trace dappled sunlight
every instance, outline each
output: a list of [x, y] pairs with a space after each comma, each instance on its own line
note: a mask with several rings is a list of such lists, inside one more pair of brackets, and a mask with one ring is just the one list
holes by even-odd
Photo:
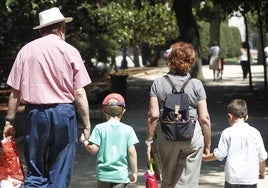
[[[212, 130], [212, 141], [211, 152], [217, 146], [222, 130], [229, 126], [227, 121], [226, 106], [233, 98], [243, 98], [248, 102], [249, 114], [249, 118], [248, 122], [259, 130], [263, 136], [264, 142], [267, 149], [268, 147], [268, 123], [267, 102], [263, 95], [263, 66], [259, 65], [252, 65], [252, 71], [253, 91], [249, 93], [249, 80], [242, 81], [242, 71], [239, 64], [227, 64], [224, 69], [223, 80], [217, 81], [213, 81], [213, 72], [209, 69], [207, 65], [202, 66], [203, 71], [206, 81], [205, 88], [207, 95], [207, 101], [208, 109], [210, 114]], [[146, 151], [144, 141], [146, 137], [146, 119], [148, 110], [150, 86], [155, 79], [166, 74], [168, 71], [167, 67], [154, 67], [146, 69], [140, 69], [136, 68], [132, 71], [128, 70], [129, 75], [127, 79], [127, 92], [126, 103], [127, 109], [123, 117], [122, 122], [128, 124], [134, 128], [140, 142], [136, 146], [138, 157], [138, 181], [136, 184], [127, 186], [133, 188], [145, 188], [143, 173], [147, 170]], [[74, 170], [72, 178], [71, 187], [96, 187], [96, 182], [95, 170], [96, 166], [96, 155], [92, 155], [87, 152], [78, 144], [77, 149], [77, 153], [74, 166]], [[200, 184], [199, 188], [218, 188], [223, 187], [224, 179], [224, 162], [215, 161], [213, 162], [203, 162], [201, 170]], [[90, 104], [90, 110], [92, 129], [97, 124], [104, 121], [104, 117], [101, 111], [101, 104]], [[2, 127], [4, 124], [4, 118], [7, 108], [7, 98], [5, 96], [0, 103]], [[18, 113], [16, 122], [19, 126], [17, 131], [21, 133], [23, 126], [20, 125], [22, 121], [22, 113]], [[101, 82], [100, 84], [96, 81], [93, 83], [97, 86], [105, 89], [109, 87], [109, 82]], [[268, 174], [265, 180], [260, 180], [260, 188], [266, 188], [268, 184]], [[78, 132], [80, 137], [82, 128], [80, 124]], [[22, 152], [22, 143], [20, 139], [19, 147]], [[24, 108], [22, 105], [18, 111], [23, 112]]]

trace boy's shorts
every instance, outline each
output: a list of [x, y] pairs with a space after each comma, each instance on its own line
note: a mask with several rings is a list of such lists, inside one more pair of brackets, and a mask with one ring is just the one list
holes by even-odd
[[125, 183], [117, 183], [107, 182], [97, 181], [97, 188], [126, 188], [127, 186], [127, 184]]

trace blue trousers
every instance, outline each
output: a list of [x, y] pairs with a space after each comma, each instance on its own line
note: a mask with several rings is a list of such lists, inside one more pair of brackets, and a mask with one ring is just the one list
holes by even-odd
[[69, 186], [74, 163], [77, 141], [77, 119], [74, 106], [71, 104], [59, 104], [55, 105], [27, 105], [25, 111], [25, 137], [24, 152], [27, 168], [27, 173], [24, 184], [25, 188], [35, 187], [42, 188], [66, 188]]

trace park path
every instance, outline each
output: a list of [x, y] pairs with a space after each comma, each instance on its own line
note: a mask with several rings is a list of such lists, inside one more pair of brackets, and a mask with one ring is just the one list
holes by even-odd
[[[238, 63], [231, 63], [225, 65], [223, 80], [217, 81], [212, 81], [212, 72], [207, 65], [203, 65], [203, 74], [206, 80], [205, 87], [207, 94], [207, 101], [212, 123], [212, 148], [216, 147], [222, 130], [228, 126], [226, 115], [226, 106], [233, 98], [242, 98], [247, 100], [249, 111], [249, 123], [257, 128], [261, 132], [267, 149], [268, 149], [268, 108], [267, 101], [263, 96], [263, 67], [259, 65], [252, 65], [251, 69], [252, 71], [253, 91], [249, 92], [249, 80], [242, 81], [242, 70]], [[140, 142], [136, 147], [138, 155], [138, 183], [128, 186], [131, 188], [145, 188], [143, 174], [147, 170], [145, 154], [145, 143], [144, 145], [145, 136], [146, 118], [148, 107], [148, 102], [150, 86], [154, 79], [167, 73], [168, 69], [165, 67], [160, 67], [152, 70], [145, 71], [128, 77], [127, 83], [127, 110], [122, 121], [132, 126], [135, 130]], [[88, 153], [78, 144], [71, 185], [71, 188], [75, 188], [96, 187], [95, 166], [96, 156]], [[224, 179], [224, 162], [216, 162], [202, 163], [200, 182], [200, 188], [218, 188], [223, 187]], [[99, 107], [90, 111], [93, 128], [98, 123], [104, 121]], [[266, 178], [259, 182], [258, 188], [268, 188], [268, 170], [266, 167]], [[21, 136], [18, 140], [18, 144], [21, 154], [22, 161], [23, 161]]]

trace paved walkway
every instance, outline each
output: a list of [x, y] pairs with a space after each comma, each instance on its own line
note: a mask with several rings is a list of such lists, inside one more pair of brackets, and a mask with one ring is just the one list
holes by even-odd
[[[242, 81], [242, 72], [239, 64], [226, 64], [222, 80], [215, 82], [212, 81], [212, 71], [208, 69], [207, 65], [203, 66], [203, 74], [207, 81], [205, 87], [208, 98], [208, 106], [212, 122], [212, 148], [216, 148], [221, 131], [228, 126], [226, 115], [226, 106], [231, 99], [236, 98], [243, 98], [248, 101], [249, 113], [249, 123], [257, 127], [261, 132], [265, 142], [266, 148], [268, 148], [268, 124], [267, 103], [262, 96], [263, 82], [263, 67], [258, 65], [253, 65], [252, 67], [253, 87], [254, 91], [249, 93], [248, 81]], [[139, 188], [144, 188], [144, 182], [143, 175], [146, 170], [145, 146], [144, 145], [145, 136], [146, 116], [148, 108], [148, 96], [151, 83], [155, 78], [166, 74], [168, 68], [158, 68], [152, 70], [132, 76], [128, 78], [127, 103], [127, 110], [123, 119], [123, 121], [133, 126], [141, 143], [136, 146], [138, 154], [138, 181], [135, 185], [131, 185], [128, 187]], [[95, 164], [96, 156], [89, 154], [78, 144], [77, 152], [71, 186], [73, 188], [96, 187], [95, 168]], [[200, 188], [214, 188], [223, 187], [224, 179], [224, 162], [213, 162], [203, 163], [201, 171]], [[97, 109], [91, 112], [93, 126], [103, 121], [103, 117], [100, 111]], [[260, 180], [258, 188], [268, 188], [268, 168], [266, 171], [266, 180]]]

